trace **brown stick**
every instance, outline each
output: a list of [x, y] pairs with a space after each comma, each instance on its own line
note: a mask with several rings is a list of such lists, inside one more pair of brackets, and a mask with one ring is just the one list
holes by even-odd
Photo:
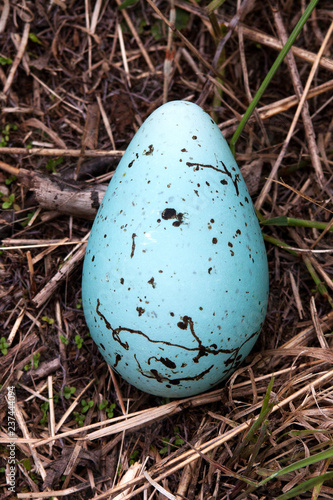
[[33, 191], [35, 200], [38, 205], [49, 210], [54, 210], [58, 212], [71, 215], [89, 220], [93, 220], [95, 217], [100, 204], [104, 196], [107, 186], [103, 184], [90, 187], [82, 187], [82, 183], [69, 184], [56, 177], [49, 177], [41, 174], [35, 171], [29, 171], [25, 169], [18, 169], [0, 161], [0, 168], [10, 173], [17, 175], [18, 179], [24, 187]]
[[30, 29], [30, 23], [25, 23], [22, 36], [18, 50], [18, 51], [12, 65], [5, 85], [3, 89], [3, 95], [7, 94], [11, 86], [16, 72], [20, 62], [24, 54], [26, 46], [28, 42], [29, 33]]
[[[305, 101], [301, 112], [304, 128], [306, 138], [312, 162], [312, 164], [319, 179], [322, 181], [324, 177], [319, 156], [319, 152], [315, 137], [315, 133], [312, 121], [311, 120], [308, 102]], [[294, 57], [293, 53], [289, 52], [286, 56], [286, 61], [289, 69], [295, 93], [300, 102], [304, 90]], [[273, 8], [273, 15], [278, 34], [283, 44], [287, 43], [288, 36], [282, 18], [281, 14], [278, 9]]]
[[0, 147], [0, 154], [23, 154], [27, 156], [36, 155], [43, 156], [54, 156], [77, 157], [113, 157], [120, 158], [124, 153], [124, 151], [118, 150], [88, 150], [82, 153], [81, 149], [71, 149], [49, 148], [36, 147], [31, 149], [16, 147]]

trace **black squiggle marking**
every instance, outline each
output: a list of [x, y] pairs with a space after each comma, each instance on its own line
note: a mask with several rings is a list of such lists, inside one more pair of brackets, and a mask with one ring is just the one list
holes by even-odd
[[108, 321], [103, 314], [99, 311], [100, 303], [99, 299], [97, 299], [96, 313], [97, 313], [104, 322], [107, 329], [113, 331], [113, 330], [110, 323]]
[[[194, 167], [194, 170], [198, 171], [200, 167], [203, 168], [209, 168], [222, 173], [223, 174], [227, 175], [231, 180], [234, 186], [236, 191], [236, 195], [239, 196], [238, 182], [240, 182], [240, 175], [238, 174], [235, 175], [235, 178], [233, 178], [231, 173], [227, 168], [223, 161], [220, 161], [224, 169], [224, 170], [218, 167], [219, 166], [215, 166], [208, 164], [202, 164], [198, 163], [186, 162], [186, 165], [190, 167]], [[222, 183], [225, 184], [225, 181]]]
[[197, 381], [201, 379], [212, 369], [214, 365], [212, 365], [208, 368], [199, 374], [195, 376], [189, 377], [176, 378], [172, 379], [165, 376], [160, 373], [155, 369], [151, 369], [150, 371], [145, 372], [142, 368], [137, 358], [135, 353], [134, 357], [138, 365], [139, 370], [142, 376], [150, 379], [154, 379], [160, 383], [166, 382], [172, 385], [179, 385], [183, 381]]
[[240, 182], [240, 175], [238, 174], [235, 175], [235, 178], [233, 178], [231, 173], [227, 168], [223, 161], [220, 161], [224, 168], [224, 172], [222, 169], [221, 172], [224, 173], [230, 178], [234, 185], [236, 191], [236, 195], [239, 196], [238, 182]]
[[115, 362], [114, 367], [115, 369], [120, 361], [121, 361], [122, 357], [120, 354], [116, 353], [116, 360]]
[[194, 167], [194, 170], [197, 171], [198, 171], [200, 167], [203, 168], [209, 168], [220, 172], [224, 172], [222, 170], [217, 167], [215, 167], [212, 165], [206, 164], [194, 163], [190, 162], [186, 162], [186, 165], [190, 167]]
[[196, 364], [201, 357], [211, 354], [216, 355], [220, 353], [230, 354], [229, 359], [224, 362], [226, 366], [231, 365], [233, 366], [238, 364], [237, 356], [244, 345], [259, 333], [262, 325], [260, 325], [259, 329], [250, 335], [239, 347], [232, 349], [217, 349], [216, 343], [210, 346], [204, 346], [194, 330], [193, 320], [189, 316], [184, 316], [180, 319], [183, 320], [177, 324], [180, 329], [185, 330], [189, 327], [192, 335], [198, 344], [198, 347], [191, 348], [166, 341], [156, 340], [150, 339], [148, 335], [141, 331], [128, 328], [120, 327], [113, 329], [111, 325], [102, 313], [99, 311], [100, 303], [99, 298], [97, 301], [96, 312], [104, 322], [107, 329], [112, 331], [113, 339], [121, 345], [125, 350], [129, 351], [129, 342], [120, 339], [120, 334], [124, 332], [131, 335], [134, 334], [141, 335], [150, 342], [154, 344], [161, 344], [166, 346], [177, 347], [190, 352], [199, 352], [193, 359]]
[[134, 232], [132, 235], [132, 244], [130, 257], [133, 258], [135, 249], [135, 237], [137, 236]]
[[210, 346], [204, 346], [199, 338], [196, 334], [194, 330], [194, 324], [192, 318], [187, 316], [181, 317], [182, 321], [177, 323], [177, 325], [180, 329], [185, 330], [189, 327], [192, 335], [198, 343], [198, 348], [189, 350], [197, 350], [198, 352], [197, 356], [192, 360], [196, 363], [198, 363], [200, 358], [204, 356], [208, 356], [210, 354], [216, 355], [220, 353], [232, 354], [235, 351], [232, 349], [212, 349], [213, 346], [209, 347]]
[[148, 358], [148, 364], [150, 364], [150, 360], [153, 359], [154, 359], [158, 362], [160, 362], [163, 364], [168, 368], [172, 369], [176, 369], [176, 364], [171, 360], [170, 359], [161, 357], [162, 358], [158, 358], [155, 356], [150, 356], [152, 357]]
[[200, 346], [191, 348], [170, 342], [166, 341], [156, 340], [150, 339], [148, 335], [141, 331], [128, 328], [120, 327], [114, 329], [105, 317], [99, 310], [101, 304], [100, 303], [99, 299], [97, 299], [97, 303], [96, 312], [105, 323], [107, 329], [111, 330], [112, 332], [113, 339], [117, 342], [124, 348], [127, 350], [129, 349], [129, 345], [127, 341], [121, 341], [120, 337], [119, 335], [123, 332], [127, 332], [130, 334], [137, 334], [142, 336], [150, 342], [154, 344], [162, 344], [167, 346], [176, 347], [192, 352], [199, 351], [198, 356], [193, 360], [199, 359], [200, 357], [208, 355], [208, 353], [217, 354], [220, 352], [230, 354], [235, 351], [232, 349], [225, 349], [213, 350], [208, 347], [203, 346], [201, 341], [194, 332], [194, 328], [192, 319], [185, 315], [182, 319], [182, 325], [184, 325], [182, 329], [187, 329], [187, 326], [190, 325], [190, 330], [193, 336]]

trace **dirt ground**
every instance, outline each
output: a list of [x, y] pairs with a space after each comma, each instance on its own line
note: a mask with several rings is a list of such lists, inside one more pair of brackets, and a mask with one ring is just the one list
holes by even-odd
[[3, 0], [0, 7], [0, 239], [0, 498], [141, 499], [229, 500], [252, 499], [333, 499], [333, 350], [333, 262], [332, 251], [333, 100], [332, 1], [319, 1], [283, 63], [277, 70], [236, 143], [235, 156], [257, 210], [267, 250], [270, 286], [268, 310], [263, 329], [250, 355], [230, 377], [209, 392], [180, 400], [152, 396], [131, 386], [109, 368], [89, 334], [82, 308], [81, 290], [82, 264], [89, 232], [106, 187], [125, 149], [146, 118], [165, 101], [185, 100], [197, 103], [214, 119], [229, 144], [247, 108], [307, 6], [305, 0], [252, 0], [219, 2], [210, 10], [208, 2], [139, 0], [120, 9], [120, 0], [34, 0]]

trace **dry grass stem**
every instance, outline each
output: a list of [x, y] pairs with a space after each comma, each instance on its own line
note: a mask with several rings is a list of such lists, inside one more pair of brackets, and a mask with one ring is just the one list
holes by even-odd
[[[319, 150], [315, 140], [315, 133], [312, 121], [311, 122], [309, 107], [307, 101], [305, 100], [302, 105], [301, 112], [304, 125], [304, 128], [309, 150], [313, 165], [318, 176], [319, 182], [322, 183], [324, 177], [319, 157]], [[300, 77], [292, 52], [287, 54], [286, 58], [296, 95], [299, 101], [301, 102], [303, 93], [304, 93]], [[280, 12], [272, 10], [279, 35], [283, 44], [287, 43], [288, 36], [284, 27]], [[332, 27], [327, 31], [326, 40], [322, 40], [321, 55], [325, 49], [326, 44], [327, 44], [332, 32]]]
[[[318, 67], [319, 61], [324, 51], [333, 31], [333, 22], [332, 22], [327, 32], [324, 40], [318, 53], [315, 61], [312, 67], [301, 98], [292, 122], [280, 153], [264, 186], [256, 202], [256, 208], [260, 210], [269, 191], [272, 183], [284, 158], [292, 136], [294, 133], [298, 120], [299, 116], [302, 111], [306, 97]], [[321, 167], [316, 172], [320, 187], [323, 187], [323, 175]], [[317, 162], [314, 166], [318, 165]]]
[[20, 42], [16, 56], [11, 67], [11, 69], [7, 78], [6, 84], [4, 85], [3, 92], [2, 90], [4, 96], [8, 93], [13, 81], [18, 67], [23, 57], [25, 52], [29, 34], [30, 28], [30, 23], [25, 23], [23, 31], [22, 38]]
[[[45, 286], [33, 299], [33, 300], [37, 307], [39, 307], [46, 302], [55, 290], [66, 277], [72, 272], [73, 272], [77, 264], [80, 263], [84, 256], [85, 252], [85, 246], [84, 241], [79, 243], [79, 248], [75, 247], [75, 254], [71, 256], [70, 260], [68, 260], [64, 263], [62, 267]], [[86, 239], [89, 237], [87, 235]]]
[[120, 150], [91, 150], [83, 152], [79, 149], [67, 149], [51, 148], [47, 149], [43, 148], [19, 148], [15, 147], [11, 148], [7, 148], [0, 147], [0, 154], [6, 153], [7, 154], [22, 154], [26, 156], [34, 155], [45, 156], [53, 156], [76, 157], [112, 157], [119, 158], [123, 155], [124, 151]]

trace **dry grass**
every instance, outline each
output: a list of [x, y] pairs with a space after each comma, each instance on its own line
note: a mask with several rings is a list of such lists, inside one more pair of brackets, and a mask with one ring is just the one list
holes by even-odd
[[[179, 30], [168, 31], [170, 4], [143, 0], [124, 11], [111, 1], [4, 1], [0, 17], [1, 107], [0, 190], [3, 194], [0, 234], [4, 248], [0, 257], [0, 315], [2, 340], [0, 359], [0, 478], [1, 498], [86, 498], [199, 499], [271, 499], [324, 473], [327, 480], [296, 496], [301, 499], [333, 499], [331, 452], [333, 435], [332, 271], [333, 77], [332, 36], [326, 41], [332, 22], [331, 0], [320, 1], [286, 62], [281, 66], [237, 144], [237, 158], [261, 218], [279, 220], [264, 226], [270, 272], [270, 302], [264, 329], [250, 357], [230, 379], [210, 393], [172, 402], [144, 394], [113, 376], [88, 335], [80, 302], [81, 264], [92, 221], [77, 217], [74, 207], [54, 210], [33, 184], [58, 175], [69, 189], [103, 189], [125, 148], [145, 118], [165, 100], [185, 99], [197, 102], [217, 120], [225, 138], [229, 139], [305, 5], [301, 0], [280, 1], [276, 9], [262, 0], [226, 3], [216, 11], [218, 23], [224, 23], [226, 35], [224, 47], [214, 37], [213, 22], [202, 3], [177, 1]], [[320, 460], [287, 470], [264, 483], [263, 479], [301, 460], [328, 451]], [[15, 439], [15, 494], [8, 489], [10, 447]], [[16, 386], [16, 424], [9, 424], [8, 388]], [[15, 437], [9, 434], [15, 425]]]

